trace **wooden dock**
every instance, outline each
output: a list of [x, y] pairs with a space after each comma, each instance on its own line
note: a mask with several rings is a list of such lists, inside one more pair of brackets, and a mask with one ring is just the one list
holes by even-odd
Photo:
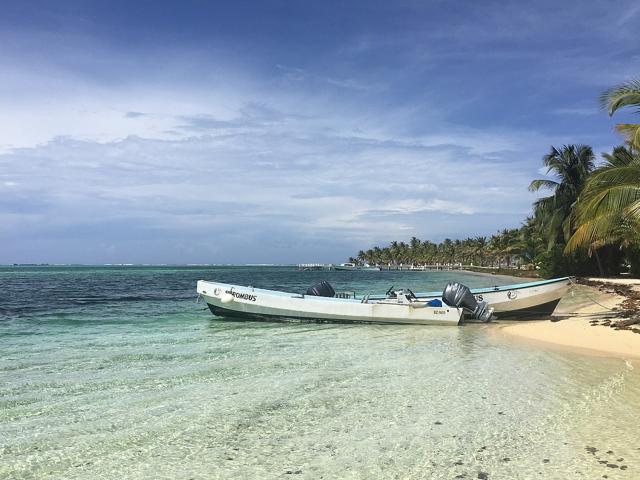
[[413, 271], [440, 271], [463, 270], [464, 266], [461, 264], [434, 264], [432, 265], [382, 265], [379, 267], [383, 270]]
[[302, 264], [298, 264], [298, 270], [309, 271], [333, 270], [334, 267], [333, 264], [310, 263], [306, 263]]
[[[415, 265], [389, 264], [387, 265], [379, 265], [380, 270], [397, 271], [442, 271], [461, 270], [465, 268], [462, 264], [444, 264], [422, 265]], [[310, 263], [304, 263], [302, 264], [298, 264], [298, 269], [304, 271], [311, 271], [334, 270], [335, 268], [334, 264]]]

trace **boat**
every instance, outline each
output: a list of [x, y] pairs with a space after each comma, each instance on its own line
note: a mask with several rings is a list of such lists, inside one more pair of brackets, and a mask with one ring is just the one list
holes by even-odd
[[[478, 301], [486, 301], [494, 310], [494, 317], [499, 318], [528, 319], [547, 317], [551, 315], [562, 298], [567, 292], [573, 283], [573, 277], [563, 277], [552, 279], [501, 286], [471, 289], [472, 293]], [[442, 294], [439, 292], [429, 292], [425, 293], [416, 293], [417, 298], [421, 301], [427, 301], [438, 298]], [[384, 297], [379, 295], [370, 297], [375, 299]]]
[[408, 289], [394, 290], [392, 286], [384, 295], [370, 295], [358, 296], [352, 292], [335, 292], [328, 282], [322, 282], [311, 287], [303, 294], [269, 290], [202, 280], [197, 282], [197, 294], [203, 298], [214, 315], [225, 317], [240, 317], [244, 319], [343, 322], [355, 322], [436, 325], [456, 325], [467, 320], [488, 321], [493, 318], [508, 318], [519, 319], [542, 318], [550, 316], [573, 282], [572, 276], [555, 279], [476, 289], [472, 290], [456, 282], [449, 283], [443, 292], [414, 293]]
[[336, 293], [328, 282], [324, 281], [311, 287], [303, 294], [285, 292], [200, 280], [197, 284], [197, 293], [207, 304], [213, 315], [224, 317], [240, 317], [244, 319], [335, 322], [438, 325], [457, 325], [466, 319], [476, 319], [487, 322], [491, 317], [492, 311], [485, 302], [478, 302], [470, 292], [468, 288], [456, 283], [449, 284], [443, 293], [442, 299], [432, 299], [420, 301], [411, 290], [405, 289], [389, 291], [383, 298], [371, 299], [368, 295], [358, 299], [353, 293]]
[[551, 317], [558, 304], [574, 283], [573, 277], [563, 277], [554, 279], [485, 288], [474, 289], [470, 290], [478, 301], [486, 301], [494, 310], [494, 317], [499, 318], [528, 319]]
[[358, 265], [354, 263], [343, 263], [339, 265], [334, 265], [334, 270], [345, 271], [379, 271], [382, 269], [377, 266], [373, 266], [368, 264]]

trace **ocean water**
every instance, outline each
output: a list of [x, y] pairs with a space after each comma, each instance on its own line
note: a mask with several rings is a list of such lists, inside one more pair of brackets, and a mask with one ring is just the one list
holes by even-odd
[[301, 272], [287, 267], [1, 267], [0, 272], [0, 479], [135, 479], [142, 478], [391, 479], [532, 479], [640, 479], [640, 366], [624, 360], [600, 358], [508, 342], [495, 335], [496, 326], [475, 324], [458, 327], [443, 327], [275, 323], [231, 321], [213, 317], [202, 303], [196, 303], [195, 280], [209, 279], [299, 292], [320, 279], [327, 279], [339, 289], [378, 293], [393, 285], [421, 291], [439, 289], [453, 277], [472, 287], [510, 283], [508, 278], [456, 272]]

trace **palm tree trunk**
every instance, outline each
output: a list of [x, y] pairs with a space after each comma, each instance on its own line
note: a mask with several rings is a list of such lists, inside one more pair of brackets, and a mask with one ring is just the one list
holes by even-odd
[[596, 250], [594, 250], [596, 260], [600, 276], [604, 276], [604, 272], [602, 266], [598, 252], [597, 248]]

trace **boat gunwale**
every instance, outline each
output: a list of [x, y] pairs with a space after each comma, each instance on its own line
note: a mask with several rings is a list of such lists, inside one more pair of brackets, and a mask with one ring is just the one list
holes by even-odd
[[[512, 290], [520, 290], [540, 286], [550, 285], [564, 281], [570, 281], [575, 277], [562, 277], [558, 278], [524, 283], [489, 287], [472, 288], [470, 289], [472, 294], [482, 294], [500, 292]], [[419, 292], [414, 294], [419, 298], [441, 297], [443, 292], [435, 291], [430, 292]], [[379, 299], [384, 298], [384, 295], [370, 295], [369, 299]]]
[[538, 286], [548, 285], [565, 281], [571, 281], [572, 277], [562, 277], [558, 278], [529, 282], [499, 286], [489, 287], [484, 287], [470, 290], [474, 293], [487, 293], [497, 291], [520, 289], [530, 288]]
[[[252, 293], [257, 293], [263, 295], [270, 295], [280, 297], [284, 297], [296, 299], [302, 299], [326, 301], [336, 301], [348, 303], [363, 303], [362, 299], [356, 298], [324, 297], [297, 293], [263, 289], [250, 286], [245, 286], [230, 284], [215, 282], [204, 280], [197, 281], [220, 287], [225, 287], [231, 289], [242, 289]], [[203, 291], [198, 294], [210, 296], [210, 294]]]

